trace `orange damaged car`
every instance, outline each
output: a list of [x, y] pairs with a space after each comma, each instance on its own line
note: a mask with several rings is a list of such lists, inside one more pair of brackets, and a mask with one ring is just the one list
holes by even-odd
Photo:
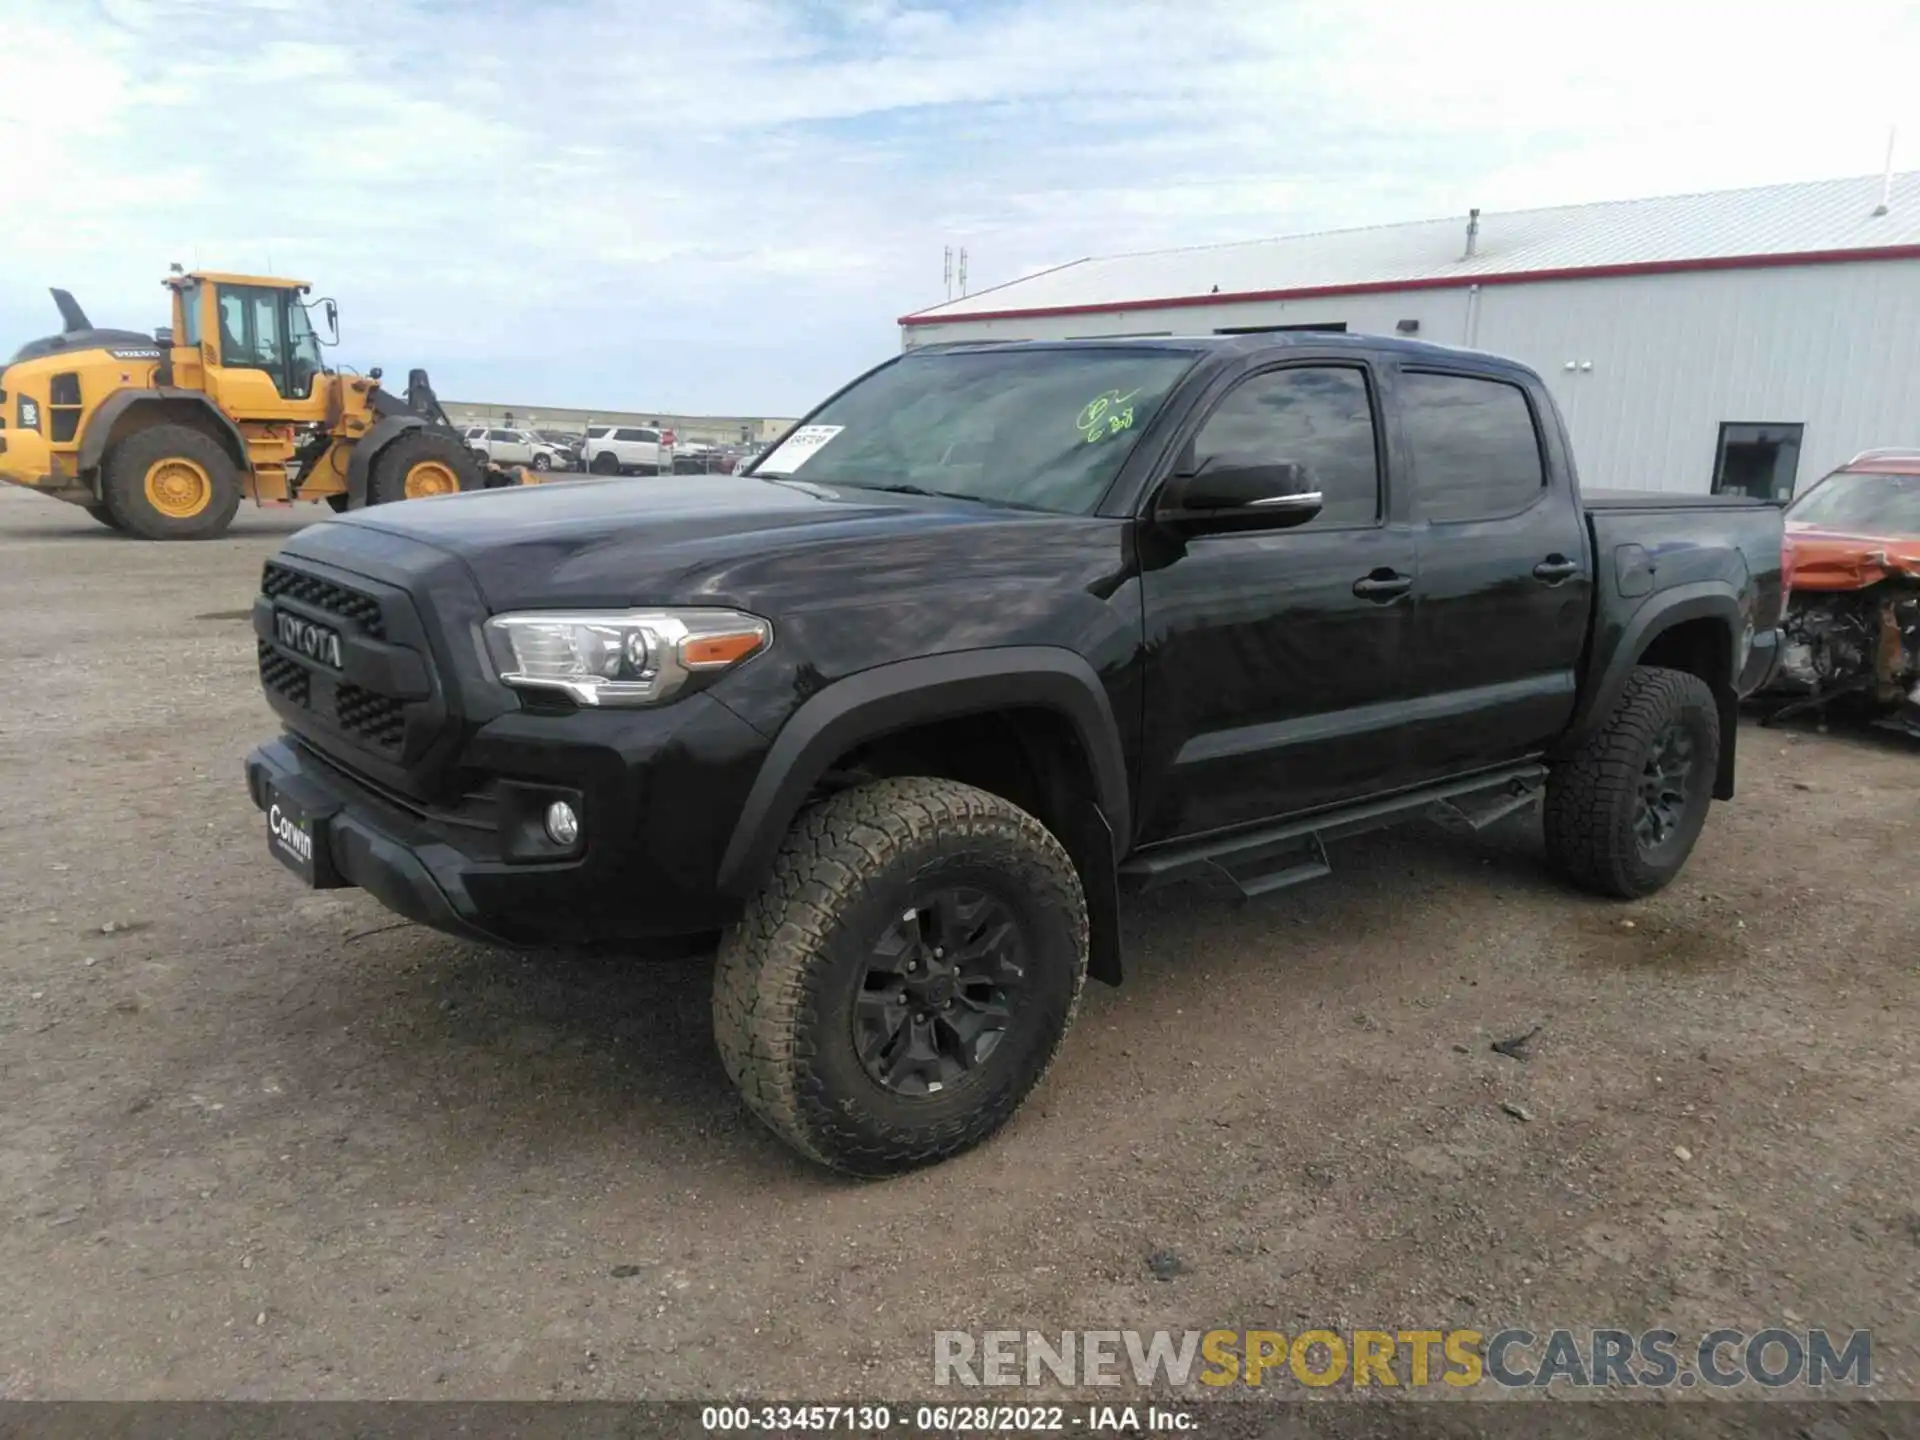
[[1806, 710], [1849, 710], [1882, 725], [1920, 736], [1920, 450], [1869, 450], [1795, 497], [1786, 510], [1785, 572], [1792, 591], [1783, 631], [1782, 657], [1771, 690], [1793, 696], [1771, 719]]

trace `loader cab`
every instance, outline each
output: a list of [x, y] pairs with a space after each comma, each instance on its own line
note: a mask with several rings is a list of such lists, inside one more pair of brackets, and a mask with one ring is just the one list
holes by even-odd
[[[302, 281], [199, 271], [167, 281], [174, 294], [173, 348], [176, 383], [205, 390], [230, 416], [303, 423], [326, 417], [327, 391], [320, 338], [305, 298], [311, 288]], [[333, 302], [323, 300], [324, 312], [332, 331]]]

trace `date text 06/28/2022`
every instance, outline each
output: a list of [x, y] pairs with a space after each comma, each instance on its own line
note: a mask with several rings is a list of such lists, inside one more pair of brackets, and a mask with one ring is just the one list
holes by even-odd
[[874, 1435], [893, 1431], [944, 1434], [971, 1432], [1026, 1434], [1070, 1431], [1179, 1434], [1199, 1429], [1199, 1418], [1191, 1411], [1163, 1405], [935, 1404], [890, 1406], [882, 1404], [741, 1404], [704, 1406], [701, 1411], [701, 1428], [712, 1433], [751, 1432], [787, 1434], [811, 1431]]

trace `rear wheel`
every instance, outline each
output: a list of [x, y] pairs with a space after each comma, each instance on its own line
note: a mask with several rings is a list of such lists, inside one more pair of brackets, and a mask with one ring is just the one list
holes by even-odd
[[1711, 800], [1721, 741], [1718, 712], [1711, 689], [1697, 676], [1665, 667], [1636, 667], [1611, 715], [1576, 754], [1553, 769], [1543, 819], [1548, 852], [1558, 869], [1582, 889], [1619, 898], [1636, 898], [1659, 891], [1680, 872], [1703, 828]]
[[425, 428], [408, 431], [387, 445], [374, 459], [368, 489], [367, 503], [376, 505], [453, 494], [482, 487], [479, 468], [470, 453], [456, 437]]
[[889, 1175], [948, 1158], [982, 1142], [1010, 1118], [1045, 1073], [1073, 1017], [1087, 965], [1088, 922], [1081, 882], [1063, 847], [1034, 817], [995, 795], [949, 780], [901, 777], [842, 792], [803, 813], [785, 840], [769, 880], [722, 942], [715, 977], [713, 1025], [725, 1067], [753, 1111], [789, 1144], [819, 1163], [857, 1175]]
[[532, 459], [531, 466], [535, 471], [546, 472], [551, 468], [552, 461], [546, 453], [536, 453]]
[[137, 432], [115, 445], [104, 466], [104, 502], [115, 527], [149, 540], [194, 540], [211, 538], [225, 532], [238, 507], [242, 492], [238, 470], [218, 440], [185, 424], [158, 424]]

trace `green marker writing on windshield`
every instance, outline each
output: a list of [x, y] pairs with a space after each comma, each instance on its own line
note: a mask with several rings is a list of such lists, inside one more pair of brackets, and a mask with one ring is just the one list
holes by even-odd
[[1096, 443], [1101, 439], [1131, 428], [1134, 418], [1134, 410], [1128, 402], [1139, 393], [1138, 389], [1123, 394], [1116, 389], [1103, 393], [1085, 406], [1079, 414], [1075, 425], [1088, 443]]

